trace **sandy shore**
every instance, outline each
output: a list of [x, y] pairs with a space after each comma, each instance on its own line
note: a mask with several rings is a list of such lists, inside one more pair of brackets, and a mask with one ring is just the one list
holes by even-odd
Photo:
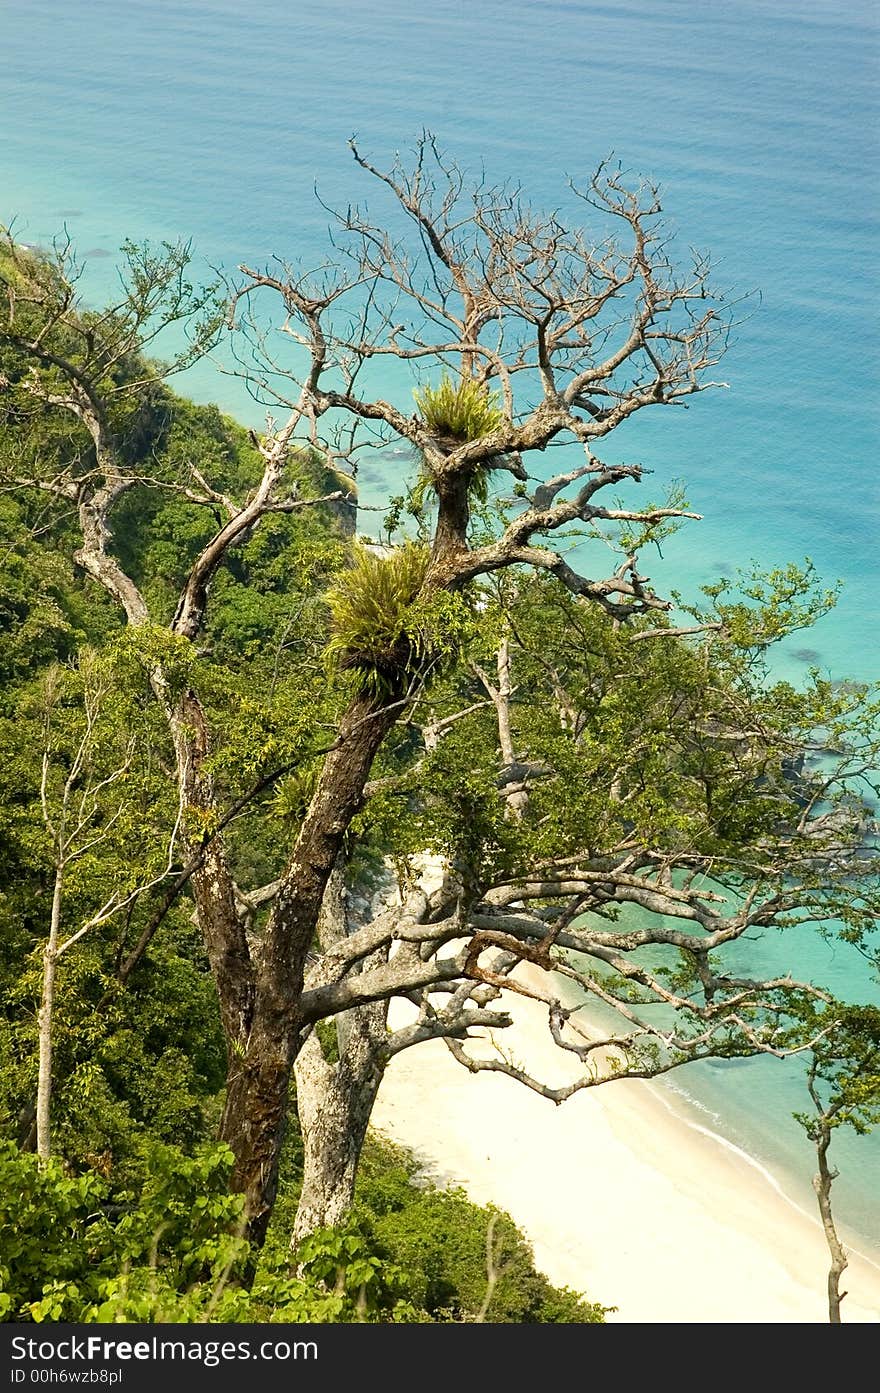
[[[558, 1107], [500, 1074], [470, 1075], [452, 1059], [443, 1043], [431, 1041], [393, 1059], [373, 1114], [374, 1128], [416, 1152], [435, 1181], [462, 1185], [477, 1203], [492, 1201], [509, 1212], [533, 1244], [538, 1266], [555, 1282], [619, 1309], [609, 1320], [629, 1322], [825, 1322], [827, 1253], [820, 1225], [781, 1196], [771, 1179], [717, 1139], [698, 1131], [662, 1101], [656, 1086], [632, 1080], [581, 1092]], [[565, 1060], [548, 1037], [545, 1010], [535, 1002], [506, 993], [517, 1026], [503, 1040], [520, 1062], [542, 1067], [548, 1083], [566, 1078]], [[843, 1307], [845, 1321], [880, 1321], [880, 1268], [852, 1254], [842, 1286], [850, 1293]]]

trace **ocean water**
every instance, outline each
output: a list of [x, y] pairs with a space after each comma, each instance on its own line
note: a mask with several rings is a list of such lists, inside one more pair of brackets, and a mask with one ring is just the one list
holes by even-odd
[[[722, 366], [729, 389], [694, 399], [687, 411], [643, 413], [608, 442], [608, 459], [640, 460], [655, 471], [656, 488], [682, 477], [694, 508], [705, 515], [649, 559], [655, 584], [689, 591], [743, 566], [812, 558], [825, 580], [845, 582], [838, 611], [779, 652], [777, 670], [793, 676], [813, 662], [833, 677], [880, 677], [876, 619], [880, 352], [877, 225], [880, 194], [880, 24], [869, 0], [731, 0], [701, 7], [687, 0], [483, 0], [478, 6], [443, 0], [419, 7], [410, 0], [302, 0], [293, 6], [276, 0], [0, 0], [0, 217], [25, 241], [47, 245], [66, 225], [84, 261], [84, 288], [96, 296], [109, 289], [122, 239], [190, 237], [205, 265], [263, 264], [276, 255], [313, 265], [325, 251], [327, 216], [312, 193], [338, 205], [366, 197], [380, 214], [382, 201], [355, 168], [345, 142], [355, 131], [365, 152], [382, 164], [429, 126], [460, 163], [521, 181], [536, 204], [552, 208], [564, 200], [567, 176], [582, 181], [606, 155], [662, 182], [666, 214], [684, 254], [690, 245], [712, 251], [716, 283], [742, 295], [758, 291]], [[794, 1070], [759, 1062], [698, 1070], [680, 1083], [713, 1126], [777, 1171], [809, 1206], [810, 1152], [786, 1117], [801, 1101]], [[880, 1139], [841, 1139], [840, 1213], [859, 1235], [879, 1245]], [[871, 989], [858, 956], [817, 941], [804, 946], [800, 969], [863, 998]], [[262, 413], [237, 382], [202, 365], [178, 384], [258, 425]], [[396, 484], [400, 461], [388, 456], [363, 483], [368, 501]], [[769, 940], [756, 948], [771, 958], [778, 945]]]

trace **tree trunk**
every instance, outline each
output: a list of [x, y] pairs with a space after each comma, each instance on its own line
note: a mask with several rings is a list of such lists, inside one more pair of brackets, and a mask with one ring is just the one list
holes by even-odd
[[[233, 878], [228, 866], [222, 837], [212, 839], [191, 879], [198, 921], [215, 982], [227, 1049], [227, 1087], [218, 1137], [232, 1148], [235, 1159], [232, 1186], [244, 1195], [249, 1237], [259, 1246], [263, 1241], [277, 1191], [277, 1168], [283, 1136], [292, 1063], [297, 1034], [295, 1012], [300, 992], [292, 993], [281, 963], [276, 980], [263, 972], [261, 989], [247, 940], [245, 925], [238, 912]], [[202, 834], [217, 816], [217, 799], [209, 764], [210, 747], [205, 715], [197, 695], [189, 689], [166, 708], [174, 743], [179, 781], [186, 809], [184, 840], [188, 857], [200, 850]]]
[[303, 1043], [303, 1024], [299, 1016], [306, 957], [314, 941], [326, 887], [354, 814], [359, 810], [375, 755], [399, 715], [392, 700], [385, 706], [374, 698], [359, 697], [353, 702], [343, 722], [337, 747], [326, 756], [319, 783], [280, 885], [260, 949], [246, 1045], [230, 1052], [230, 1075], [219, 1137], [230, 1145], [236, 1157], [232, 1186], [245, 1195], [250, 1238], [262, 1244], [274, 1202], [293, 1063]]
[[[386, 1065], [388, 1002], [377, 1002], [344, 1012], [334, 1018], [338, 1060], [335, 1064], [326, 1060], [320, 1039], [314, 1031], [307, 1038], [295, 1064], [298, 1114], [304, 1147], [303, 1184], [291, 1239], [293, 1252], [314, 1229], [339, 1225], [352, 1210], [357, 1171], [371, 1113]], [[321, 950], [326, 954], [353, 931], [343, 856], [339, 856], [327, 883], [318, 926]], [[360, 972], [389, 959], [387, 948], [364, 959]]]
[[345, 1219], [352, 1207], [358, 1165], [374, 1103], [385, 1068], [380, 1045], [385, 1033], [386, 1005], [362, 1007], [345, 1015], [358, 1019], [347, 1022], [345, 1053], [336, 1064], [327, 1064], [317, 1035], [310, 1034], [295, 1063], [297, 1105], [304, 1146], [304, 1169], [302, 1189], [291, 1240], [293, 1250], [315, 1229], [337, 1225]]
[[[517, 759], [512, 736], [510, 713], [511, 684], [509, 640], [506, 635], [502, 640], [496, 656], [498, 683], [497, 689], [489, 688], [496, 710], [501, 756], [505, 767], [514, 765]], [[512, 820], [521, 821], [530, 797], [524, 787], [505, 793], [508, 813]]]
[[244, 1195], [248, 1238], [259, 1247], [263, 1244], [277, 1193], [279, 1159], [285, 1131], [292, 1064], [300, 1043], [293, 1024], [288, 1025], [284, 1014], [257, 1011], [245, 1052], [233, 1051], [230, 1055], [225, 1104], [218, 1136], [229, 1145], [235, 1157], [231, 1186]]
[[352, 703], [342, 723], [336, 747], [326, 756], [317, 788], [302, 825], [292, 856], [282, 877], [263, 943], [260, 978], [267, 990], [278, 989], [280, 979], [286, 983], [286, 998], [297, 1002], [302, 990], [305, 958], [313, 942], [327, 884], [353, 818], [363, 805], [363, 793], [377, 752], [401, 711], [393, 695], [384, 698], [358, 697]]
[[467, 548], [467, 534], [470, 516], [469, 493], [473, 472], [454, 474], [434, 473], [433, 480], [438, 499], [438, 515], [432, 551], [432, 579], [437, 588], [447, 588], [446, 580], [442, 573], [443, 565], [458, 558]]
[[831, 1259], [827, 1282], [829, 1314], [829, 1323], [841, 1324], [841, 1304], [847, 1293], [839, 1290], [840, 1279], [848, 1264], [847, 1255], [838, 1237], [831, 1207], [831, 1188], [837, 1172], [828, 1165], [827, 1155], [831, 1139], [831, 1129], [826, 1122], [822, 1122], [817, 1140], [817, 1151], [819, 1170], [813, 1182], [818, 1201], [821, 1219]]
[[36, 1110], [36, 1148], [38, 1156], [45, 1161], [51, 1154], [50, 1117], [52, 1082], [52, 1036], [56, 970], [64, 874], [63, 862], [56, 866], [48, 939], [43, 954], [43, 978], [41, 1004], [38, 1020], [39, 1041], [38, 1050], [38, 1080]]

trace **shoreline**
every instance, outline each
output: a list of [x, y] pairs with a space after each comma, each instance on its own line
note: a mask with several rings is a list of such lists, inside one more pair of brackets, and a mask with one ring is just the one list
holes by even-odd
[[[557, 1107], [506, 1076], [487, 1072], [471, 1075], [453, 1060], [441, 1041], [432, 1041], [393, 1058], [372, 1116], [374, 1128], [413, 1151], [434, 1183], [461, 1185], [476, 1203], [494, 1203], [509, 1212], [534, 1247], [536, 1265], [555, 1283], [581, 1291], [591, 1300], [619, 1308], [607, 1317], [611, 1322], [827, 1323], [826, 1284], [829, 1256], [818, 1217], [810, 1216], [759, 1161], [700, 1123], [689, 1119], [656, 1084], [627, 1079], [582, 1091]], [[553, 1083], [571, 1066], [550, 1040], [541, 1004], [507, 992], [505, 1004], [517, 1021], [505, 1036], [505, 1048]], [[880, 1263], [847, 1244], [850, 1262], [840, 1286], [850, 1292], [842, 1307], [844, 1322], [880, 1322]]]
[[[709, 1138], [719, 1147], [733, 1154], [739, 1163], [755, 1172], [796, 1214], [817, 1227], [819, 1222], [814, 1212], [803, 1205], [786, 1183], [773, 1169], [719, 1131], [686, 1115], [699, 1106], [686, 1097], [669, 1091], [660, 1080], [644, 1082], [646, 1088], [677, 1122]], [[866, 1245], [863, 1237], [851, 1237], [845, 1225], [837, 1224], [838, 1232], [847, 1251], [880, 1273], [880, 1245], [873, 1254], [863, 1251], [859, 1244]]]
[[[803, 1183], [803, 1177], [757, 1156], [722, 1131], [723, 1118], [706, 1104], [677, 1083], [677, 1072], [641, 1082], [647, 1093], [661, 1105], [676, 1122], [710, 1139], [720, 1148], [733, 1154], [743, 1166], [750, 1168], [798, 1215], [821, 1230], [812, 1187]], [[872, 1248], [870, 1236], [851, 1229], [835, 1217], [838, 1234], [847, 1252], [860, 1258], [880, 1273], [880, 1236]], [[583, 999], [572, 987], [568, 979], [554, 975], [554, 984], [558, 997], [578, 1010], [582, 1028], [595, 1037], [605, 1034], [605, 1028], [590, 1010], [591, 1003]], [[542, 995], [547, 984], [525, 964], [521, 978]], [[712, 1118], [712, 1123], [704, 1121], [705, 1117]]]
[[[759, 1157], [723, 1132], [723, 1117], [677, 1083], [677, 1072], [641, 1082], [648, 1094], [662, 1106], [676, 1122], [710, 1139], [722, 1150], [732, 1153], [742, 1165], [751, 1169], [797, 1214], [822, 1232], [812, 1186], [803, 1185], [803, 1177]], [[553, 979], [557, 997], [578, 1011], [582, 1028], [590, 1035], [598, 1038], [606, 1033], [606, 1028], [591, 1010], [591, 1002], [575, 989], [567, 978], [554, 974]], [[857, 1233], [834, 1216], [838, 1235], [847, 1252], [867, 1263], [880, 1274], [880, 1237], [872, 1247], [870, 1237], [864, 1233]], [[546, 989], [546, 980], [525, 963], [520, 973], [522, 980], [543, 996]], [[703, 1116], [712, 1118], [714, 1125], [702, 1120]]]

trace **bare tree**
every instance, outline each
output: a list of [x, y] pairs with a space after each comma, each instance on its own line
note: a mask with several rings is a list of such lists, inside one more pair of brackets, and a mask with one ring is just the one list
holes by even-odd
[[[459, 169], [445, 162], [428, 136], [419, 141], [414, 168], [381, 173], [352, 148], [358, 165], [386, 187], [414, 227], [413, 257], [354, 210], [340, 217], [340, 250], [348, 272], [330, 266], [317, 278], [247, 270], [232, 299], [232, 315], [260, 360], [245, 369], [254, 388], [310, 415], [312, 444], [352, 467], [364, 442], [398, 440], [414, 446], [437, 507], [430, 556], [415, 602], [458, 592], [476, 577], [519, 564], [551, 573], [574, 593], [620, 621], [669, 608], [639, 572], [635, 553], [625, 554], [610, 576], [598, 580], [576, 573], [559, 551], [535, 542], [576, 522], [599, 534], [603, 523], [624, 524], [634, 536], [690, 514], [681, 506], [609, 507], [598, 498], [604, 489], [643, 478], [640, 465], [604, 465], [594, 452], [599, 441], [641, 408], [677, 402], [711, 385], [707, 374], [725, 346], [726, 322], [709, 290], [705, 262], [678, 278], [651, 227], [660, 209], [656, 189], [629, 189], [619, 176], [602, 169], [577, 200], [600, 211], [630, 239], [628, 248], [608, 234], [600, 243], [528, 208], [515, 191], [482, 187], [468, 196]], [[319, 784], [285, 871], [261, 942], [247, 1055], [232, 1069], [224, 1130], [238, 1156], [238, 1179], [254, 1216], [269, 1211], [264, 1178], [272, 1173], [294, 1042], [301, 1030], [304, 968], [327, 882], [379, 749], [425, 676], [404, 645], [385, 665], [382, 690], [360, 689], [340, 722], [337, 747], [325, 757]], [[500, 388], [502, 405], [483, 418], [481, 431], [466, 431], [359, 391], [364, 368], [380, 358], [453, 364], [462, 393]], [[494, 540], [475, 546], [469, 534], [472, 491], [491, 469], [511, 474], [526, 494], [516, 515]], [[281, 377], [275, 352], [246, 309], [261, 293], [276, 297], [282, 312], [283, 340], [299, 347], [302, 366]], [[523, 458], [565, 439], [581, 448], [584, 462], [525, 492], [530, 477]], [[393, 991], [403, 963], [381, 969]], [[538, 403], [520, 407], [530, 391]]]

